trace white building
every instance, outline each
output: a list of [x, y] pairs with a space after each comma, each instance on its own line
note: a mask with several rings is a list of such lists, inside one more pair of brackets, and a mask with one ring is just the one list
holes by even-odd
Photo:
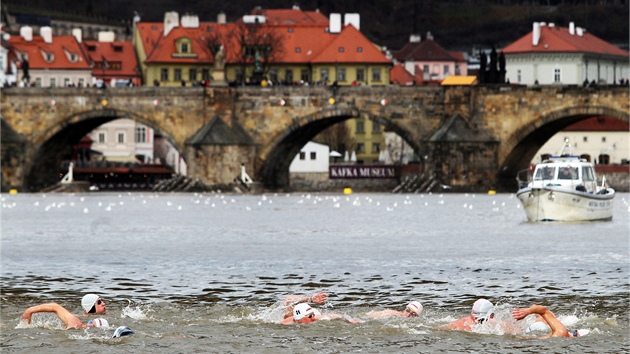
[[629, 53], [589, 33], [584, 28], [576, 27], [572, 21], [568, 28], [556, 26], [552, 23], [534, 22], [532, 31], [503, 49], [506, 62], [506, 78], [510, 83], [530, 85], [537, 84], [546, 85], [550, 84], [579, 85], [594, 81], [599, 84], [619, 84], [621, 80], [627, 80], [629, 76]]
[[154, 163], [154, 132], [152, 128], [129, 119], [118, 119], [102, 125], [88, 134], [93, 141], [92, 149], [102, 152], [105, 159], [109, 161]]
[[579, 156], [584, 155], [588, 155], [591, 161], [601, 164], [627, 164], [630, 159], [630, 133], [628, 123], [616, 119], [604, 117], [594, 117], [574, 124], [557, 133], [543, 145], [531, 162], [533, 164], [540, 163], [542, 154], [547, 154], [558, 156], [563, 146], [566, 139], [568, 139], [572, 150], [570, 154]]
[[320, 172], [324, 172], [328, 173], [329, 167], [329, 156], [330, 150], [329, 146], [313, 142], [308, 142], [295, 157], [290, 165], [289, 170], [290, 173]]

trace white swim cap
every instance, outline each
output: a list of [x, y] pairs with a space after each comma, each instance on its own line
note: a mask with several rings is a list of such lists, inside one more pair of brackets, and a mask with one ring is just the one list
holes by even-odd
[[297, 321], [300, 320], [306, 316], [314, 313], [314, 310], [306, 303], [300, 303], [296, 305], [295, 306], [293, 310], [293, 319]]
[[410, 311], [416, 314], [416, 316], [420, 316], [423, 310], [423, 306], [417, 301], [412, 301], [405, 307]]
[[96, 327], [109, 327], [109, 325], [108, 321], [102, 318], [98, 318], [89, 321], [88, 324], [93, 326]]
[[589, 329], [579, 329], [574, 331], [573, 334], [574, 337], [579, 337], [587, 335], [591, 332], [590, 331]]
[[99, 298], [99, 296], [95, 294], [88, 294], [83, 297], [81, 301], [81, 305], [85, 312], [89, 312]]
[[475, 319], [480, 320], [485, 320], [489, 318], [493, 311], [493, 304], [487, 300], [482, 298], [477, 300], [473, 305], [472, 310], [472, 315]]
[[548, 324], [543, 322], [538, 321], [536, 322], [535, 322], [531, 325], [525, 330], [525, 333], [529, 333], [535, 331], [549, 331], [550, 329], [549, 325]]

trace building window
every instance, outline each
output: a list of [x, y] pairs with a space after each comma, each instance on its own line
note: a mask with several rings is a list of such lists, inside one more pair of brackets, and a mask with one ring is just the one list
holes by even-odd
[[105, 144], [106, 142], [106, 134], [104, 132], [100, 132], [98, 135], [98, 143], [101, 144]]
[[356, 81], [363, 82], [365, 79], [365, 74], [364, 69], [357, 69], [356, 74]]
[[208, 69], [202, 69], [202, 80], [207, 81], [205, 82], [210, 81], [210, 74]]
[[449, 74], [449, 65], [444, 65], [443, 70], [444, 76], [450, 75]]
[[376, 82], [380, 82], [381, 80], [381, 69], [379, 68], [376, 68], [372, 69], [372, 81]]
[[519, 68], [517, 71], [517, 82], [520, 83], [521, 83], [522, 78], [521, 71]]
[[301, 80], [305, 82], [309, 82], [310, 81], [309, 72], [307, 69], [302, 69], [301, 72]]
[[136, 135], [135, 139], [136, 143], [145, 143], [146, 141], [146, 127], [136, 127], [135, 132], [136, 130]]
[[602, 143], [606, 143], [606, 137], [602, 137], [601, 140]]
[[300, 47], [296, 47], [295, 50], [296, 53], [300, 53], [301, 52], [301, 48]]
[[56, 78], [51, 78], [50, 81], [50, 87], [56, 87]]
[[196, 69], [189, 69], [189, 81], [194, 82], [197, 80], [197, 73]]
[[372, 122], [372, 132], [375, 133], [380, 133], [381, 131], [381, 126], [380, 124], [376, 122]]
[[83, 78], [79, 78], [78, 81], [78, 87], [84, 87], [85, 85], [85, 80]]
[[560, 68], [555, 68], [554, 71], [554, 83], [560, 83], [561, 81], [561, 72]]
[[310, 152], [310, 159], [312, 160], [316, 160], [316, 152]]
[[363, 51], [362, 47], [357, 47], [357, 52], [361, 53]]
[[299, 159], [301, 160], [305, 160], [306, 156], [306, 153], [303, 151], [302, 150], [299, 154]]
[[344, 52], [344, 47], [339, 47], [338, 50], [340, 53]]
[[270, 70], [269, 73], [269, 77], [272, 82], [277, 82], [278, 80], [278, 71], [276, 70]]
[[423, 73], [428, 74], [429, 72], [429, 66], [427, 65], [423, 65]]
[[360, 120], [357, 120], [356, 123], [356, 132], [357, 134], [361, 134], [365, 133], [364, 124], [364, 122]]
[[586, 142], [584, 143], [588, 142], [588, 137], [586, 136], [583, 137], [583, 142]]
[[64, 78], [64, 87], [70, 87], [71, 81], [70, 83], [70, 78]]
[[322, 82], [323, 81], [328, 81], [329, 77], [329, 69], [322, 68], [320, 74]]
[[364, 153], [365, 151], [365, 147], [364, 143], [357, 143], [357, 153]]
[[117, 140], [119, 144], [124, 144], [125, 142], [125, 133], [121, 132], [119, 132], [117, 136]]
[[372, 153], [380, 153], [380, 144], [378, 143], [373, 143], [372, 146]]
[[41, 87], [42, 85], [42, 79], [43, 78], [39, 77], [35, 79], [35, 86], [37, 87]]
[[181, 69], [177, 68], [179, 69], [174, 69], [174, 81], [178, 82], [181, 81], [182, 75], [181, 76], [182, 72]]
[[169, 72], [168, 68], [162, 68], [160, 74], [160, 81], [168, 81], [169, 79]]
[[291, 70], [286, 70], [285, 73], [285, 81], [288, 83], [292, 83], [293, 81], [293, 71]]
[[293, 31], [293, 28], [289, 27], [291, 28], [288, 28], [288, 33], [293, 33], [294, 29]]
[[461, 69], [459, 65], [456, 65], [455, 68], [455, 75], [461, 75]]
[[345, 82], [346, 80], [346, 69], [344, 68], [341, 68], [337, 69], [337, 80], [340, 82]]
[[182, 43], [181, 46], [181, 52], [184, 53], [188, 53], [189, 49], [188, 48], [188, 43]]

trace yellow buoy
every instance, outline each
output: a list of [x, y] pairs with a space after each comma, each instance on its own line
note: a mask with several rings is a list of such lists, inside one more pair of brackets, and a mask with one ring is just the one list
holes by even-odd
[[18, 193], [17, 189], [10, 189], [9, 194], [16, 194]]
[[495, 195], [496, 193], [496, 191], [494, 190], [489, 190], [488, 193], [490, 195]]
[[353, 194], [352, 193], [352, 189], [350, 188], [344, 188], [344, 190], [343, 191], [345, 195]]

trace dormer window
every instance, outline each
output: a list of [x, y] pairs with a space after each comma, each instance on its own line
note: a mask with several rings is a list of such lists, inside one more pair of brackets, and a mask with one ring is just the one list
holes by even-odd
[[73, 53], [64, 48], [64, 52], [69, 62], [70, 61], [71, 63], [75, 63], [78, 61], [79, 57], [76, 53]]
[[175, 40], [176, 52], [172, 53], [172, 57], [183, 58], [196, 58], [197, 54], [193, 53], [192, 48], [192, 40], [186, 37], [182, 37]]
[[182, 43], [181, 45], [180, 52], [183, 53], [187, 53], [189, 52], [189, 48], [188, 43]]
[[44, 60], [48, 63], [49, 63], [53, 62], [55, 58], [54, 59], [54, 54], [49, 52], [46, 52], [42, 50], [41, 53], [43, 57]]
[[96, 46], [94, 45], [88, 45], [87, 48], [88, 51], [92, 52], [96, 51]]
[[122, 45], [113, 45], [113, 51], [116, 52], [123, 52], [123, 48]]

